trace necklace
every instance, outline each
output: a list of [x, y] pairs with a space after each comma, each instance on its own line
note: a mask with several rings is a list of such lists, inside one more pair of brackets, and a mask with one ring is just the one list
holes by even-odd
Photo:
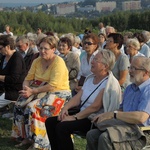
[[54, 57], [48, 61], [43, 61], [42, 65], [43, 63], [43, 68], [46, 68], [44, 70], [49, 68], [49, 67], [52, 63], [55, 57]]

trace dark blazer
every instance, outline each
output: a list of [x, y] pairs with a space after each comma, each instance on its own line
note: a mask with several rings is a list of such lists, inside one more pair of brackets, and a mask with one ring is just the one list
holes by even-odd
[[5, 75], [5, 79], [4, 82], [0, 82], [0, 90], [4, 90], [5, 94], [5, 98], [11, 100], [17, 100], [18, 96], [19, 96], [18, 91], [20, 91], [22, 88], [22, 84], [24, 80], [26, 73], [25, 63], [23, 58], [19, 52], [15, 52], [11, 57], [5, 67], [6, 68], [3, 68], [3, 64], [5, 57], [5, 56], [2, 57], [0, 61], [0, 75]]
[[25, 63], [26, 67], [26, 74], [27, 74], [30, 68], [33, 61], [34, 55], [34, 50], [31, 48], [29, 48], [25, 57], [24, 58]]

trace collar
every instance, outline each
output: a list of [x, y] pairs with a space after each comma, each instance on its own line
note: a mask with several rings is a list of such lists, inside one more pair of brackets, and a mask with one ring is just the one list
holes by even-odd
[[131, 86], [134, 91], [140, 90], [142, 92], [145, 88], [146, 86], [150, 84], [150, 77], [149, 79], [143, 82], [143, 83], [138, 86], [137, 85], [133, 83]]

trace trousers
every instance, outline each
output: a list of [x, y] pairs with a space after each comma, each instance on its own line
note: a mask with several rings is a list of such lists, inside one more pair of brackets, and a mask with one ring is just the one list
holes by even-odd
[[72, 134], [75, 132], [73, 131], [78, 131], [82, 132], [86, 134], [90, 129], [91, 125], [91, 121], [88, 119], [87, 118], [78, 120], [70, 121], [65, 121], [61, 122], [57, 120], [57, 117], [51, 117], [47, 119], [45, 123], [46, 129], [51, 146], [51, 150], [73, 150], [74, 148], [71, 137], [71, 133]]
[[[93, 129], [89, 131], [88, 131], [86, 136], [87, 142], [87, 150], [114, 150], [113, 144], [111, 142], [108, 132], [104, 131], [100, 131], [99, 129]], [[133, 149], [132, 145], [132, 143], [130, 147], [130, 143], [129, 145], [128, 140], [126, 144], [126, 140], [124, 143], [126, 146], [128, 143], [128, 147], [123, 147], [120, 149], [117, 150], [129, 150]], [[136, 145], [138, 142], [139, 146], [138, 147], [134, 147], [135, 150], [141, 150], [140, 145], [142, 148], [143, 143], [140, 139], [134, 142], [136, 143], [135, 146], [138, 146]], [[145, 133], [147, 140], [147, 144], [145, 145], [149, 145], [150, 144], [149, 139], [150, 139], [150, 135], [149, 132], [144, 132], [144, 135]]]
[[5, 97], [5, 93], [3, 93], [0, 97], [0, 108], [2, 108], [11, 103], [11, 101], [4, 98]]

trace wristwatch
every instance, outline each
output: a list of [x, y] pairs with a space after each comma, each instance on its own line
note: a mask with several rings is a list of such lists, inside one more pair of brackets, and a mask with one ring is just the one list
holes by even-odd
[[75, 114], [74, 117], [77, 121], [78, 119], [76, 115]]
[[117, 119], [117, 115], [118, 111], [114, 111], [114, 118]]

